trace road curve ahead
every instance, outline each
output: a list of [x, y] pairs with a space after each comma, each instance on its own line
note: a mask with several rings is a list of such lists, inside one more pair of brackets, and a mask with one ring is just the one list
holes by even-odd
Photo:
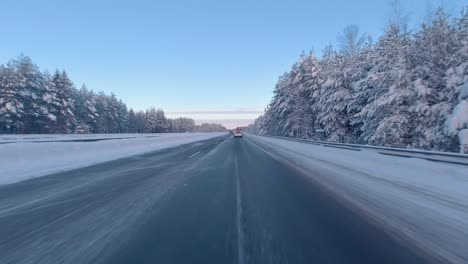
[[42, 177], [0, 187], [0, 263], [239, 263], [427, 263], [427, 259], [407, 245], [394, 239], [383, 230], [339, 202], [301, 174], [272, 158], [247, 138], [237, 139], [226, 136], [156, 152]]

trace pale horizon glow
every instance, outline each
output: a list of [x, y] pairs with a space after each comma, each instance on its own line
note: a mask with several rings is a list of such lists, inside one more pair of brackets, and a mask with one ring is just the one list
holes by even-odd
[[171, 118], [186, 117], [194, 119], [196, 124], [199, 125], [203, 123], [219, 123], [223, 125], [228, 129], [232, 129], [236, 127], [244, 127], [252, 123], [259, 116], [263, 114], [263, 110], [253, 109], [230, 109], [222, 110], [200, 111], [171, 111], [165, 112], [167, 117]]
[[218, 119], [214, 120], [208, 119], [194, 119], [196, 125], [200, 125], [204, 123], [216, 123], [221, 124], [228, 129], [233, 129], [237, 127], [245, 127], [253, 123], [254, 119]]

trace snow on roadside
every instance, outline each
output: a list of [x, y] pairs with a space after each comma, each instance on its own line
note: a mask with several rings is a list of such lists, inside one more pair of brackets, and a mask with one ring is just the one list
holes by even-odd
[[451, 114], [447, 120], [446, 125], [446, 129], [447, 129], [449, 133], [454, 133], [460, 129], [465, 128], [468, 123], [468, 100], [461, 100], [455, 107], [452, 114]]
[[82, 140], [94, 139], [98, 140], [107, 139], [113, 139], [136, 138], [143, 138], [158, 137], [167, 135], [171, 135], [173, 133], [150, 134], [152, 133], [131, 133], [127, 134], [8, 134], [0, 135], [0, 144], [5, 143], [30, 142], [55, 141], [59, 142], [59, 141]]
[[468, 148], [468, 129], [463, 129], [459, 131], [458, 134], [460, 145], [460, 153], [466, 153]]
[[360, 208], [396, 233], [413, 242], [419, 247], [442, 259], [442, 262], [461, 263], [468, 263], [468, 252], [466, 248], [468, 241], [468, 167], [459, 165], [440, 163], [414, 158], [406, 158], [383, 155], [369, 151], [355, 151], [332, 148], [272, 138], [248, 135], [248, 137], [269, 152], [280, 157], [306, 173], [315, 180], [351, 203]]
[[[17, 136], [2, 136], [0, 143], [13, 139], [12, 141], [23, 140], [19, 142], [6, 144], [0, 144], [0, 185], [17, 182], [31, 178], [91, 165], [130, 156], [177, 146], [184, 144], [208, 139], [226, 134], [224, 133], [172, 133], [174, 134], [110, 135], [70, 135], [60, 136], [54, 135], [38, 136]], [[124, 139], [114, 139], [92, 142], [60, 142], [61, 140], [78, 139], [86, 139], [113, 138], [129, 137]], [[32, 139], [36, 140], [47, 139], [53, 139], [57, 141], [53, 142], [24, 142]]]

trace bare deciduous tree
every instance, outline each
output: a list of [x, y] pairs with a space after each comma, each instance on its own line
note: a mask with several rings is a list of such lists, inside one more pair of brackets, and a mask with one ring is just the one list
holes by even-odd
[[390, 3], [391, 11], [389, 20], [389, 24], [398, 26], [403, 32], [406, 32], [408, 26], [409, 18], [411, 14], [402, 4], [400, 0], [391, 0]]
[[359, 27], [356, 25], [350, 25], [346, 27], [345, 28], [342, 33], [338, 35], [338, 39], [341, 50], [341, 52], [352, 57], [356, 56], [358, 54], [362, 47], [365, 41], [365, 38], [359, 34]]

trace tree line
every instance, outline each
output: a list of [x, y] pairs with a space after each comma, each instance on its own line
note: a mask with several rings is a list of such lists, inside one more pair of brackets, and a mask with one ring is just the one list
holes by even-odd
[[21, 55], [0, 66], [0, 134], [34, 133], [38, 134], [49, 133], [58, 133], [62, 134], [75, 133], [152, 133], [175, 132], [202, 132], [227, 131], [224, 127], [218, 124], [208, 124], [196, 125], [193, 119], [181, 117], [172, 119], [166, 117], [162, 109], [150, 108], [145, 111], [135, 111], [127, 108], [126, 104], [112, 93], [109, 95], [102, 92], [97, 93], [89, 89], [84, 85], [78, 90], [65, 71], [57, 71], [52, 74], [40, 70], [29, 57]]
[[338, 142], [407, 147], [436, 150], [458, 151], [458, 140], [457, 133], [468, 126], [468, 16], [465, 10], [459, 18], [452, 19], [440, 8], [430, 23], [422, 24], [418, 30], [408, 31], [404, 25], [396, 23], [389, 24], [382, 36], [375, 42], [370, 38], [361, 36], [356, 26], [348, 26], [340, 36], [340, 50], [336, 50], [329, 46], [325, 48], [322, 58], [318, 59], [312, 52], [301, 55], [299, 61], [293, 65], [291, 69], [279, 78], [274, 90], [274, 95], [264, 114], [256, 120], [248, 129], [253, 133], [298, 137]]

